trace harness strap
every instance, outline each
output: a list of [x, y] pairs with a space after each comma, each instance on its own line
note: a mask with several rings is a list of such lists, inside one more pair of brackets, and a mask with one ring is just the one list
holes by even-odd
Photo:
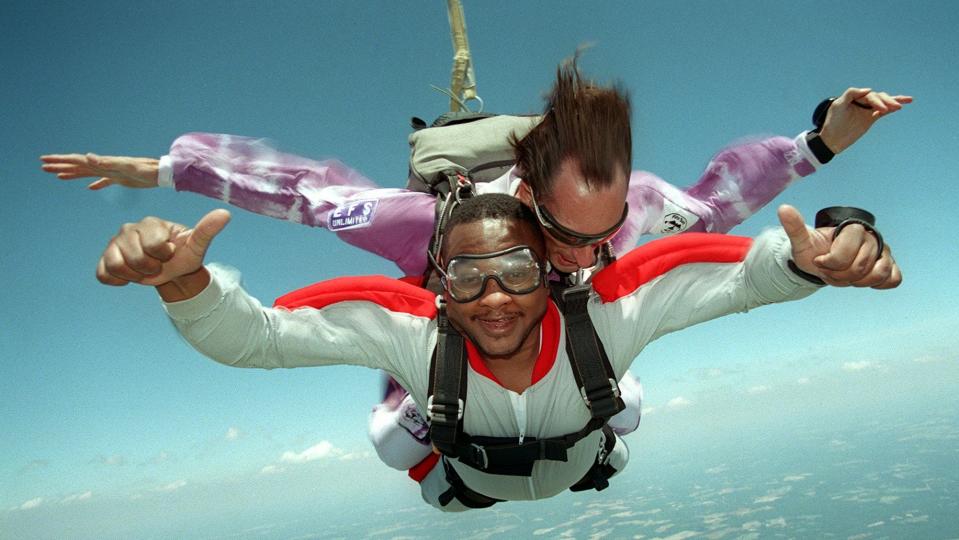
[[597, 456], [596, 462], [587, 472], [582, 479], [570, 487], [570, 491], [576, 492], [594, 489], [600, 492], [609, 486], [609, 479], [618, 471], [608, 463], [608, 457], [611, 453], [616, 443], [616, 437], [611, 427], [607, 425], [602, 428], [605, 436], [603, 449]]
[[473, 490], [467, 486], [446, 459], [441, 458], [444, 468], [447, 481], [450, 485], [450, 488], [439, 496], [438, 501], [444, 507], [448, 505], [454, 498], [468, 508], [476, 509], [487, 508], [502, 500], [486, 496]]
[[446, 226], [455, 208], [462, 201], [475, 195], [475, 188], [472, 182], [469, 171], [462, 171], [455, 169], [448, 169], [436, 175], [445, 180], [431, 184], [431, 188], [436, 195], [434, 230], [430, 242], [427, 254], [430, 261], [425, 270], [423, 276], [421, 286], [427, 289], [434, 270], [433, 266], [438, 259]]
[[520, 442], [514, 437], [496, 437], [474, 436], [461, 432], [456, 446], [457, 456], [461, 462], [475, 469], [492, 474], [515, 476], [530, 476], [535, 462], [542, 459], [565, 462], [568, 458], [567, 450], [593, 432], [603, 427], [604, 421], [593, 418], [579, 431], [561, 436], [540, 439], [529, 437]]
[[590, 411], [593, 419], [601, 419], [603, 425], [614, 415], [625, 408], [614, 373], [604, 348], [595, 331], [587, 310], [590, 288], [589, 284], [578, 284], [561, 291], [562, 307], [566, 328], [566, 348], [576, 381], [580, 389], [581, 395]]
[[462, 433], [462, 419], [464, 411], [467, 389], [466, 381], [467, 371], [467, 354], [462, 336], [451, 326], [446, 314], [445, 304], [440, 300], [437, 318], [438, 330], [437, 343], [431, 364], [427, 408], [427, 415], [430, 421], [429, 435], [432, 442], [443, 454], [453, 457], [457, 456], [457, 435]]

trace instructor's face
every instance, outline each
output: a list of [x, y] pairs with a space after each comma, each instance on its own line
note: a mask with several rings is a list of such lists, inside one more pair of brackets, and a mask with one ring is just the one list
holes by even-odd
[[[558, 169], [548, 194], [532, 194], [525, 182], [517, 194], [518, 198], [535, 211], [542, 225], [548, 257], [554, 269], [569, 273], [596, 265], [596, 250], [600, 244], [615, 235], [626, 211], [626, 198], [628, 187], [628, 175], [623, 171], [611, 186], [594, 188], [589, 186], [576, 160], [566, 158]], [[570, 238], [577, 240], [576, 245], [570, 244]], [[583, 243], [583, 238], [591, 240]]]
[[[548, 298], [548, 289], [545, 283], [534, 291], [524, 294], [514, 294], [505, 290], [493, 279], [488, 279], [480, 296], [475, 300], [463, 303], [453, 301], [447, 293], [447, 312], [452, 323], [469, 338], [481, 353], [488, 358], [508, 358], [522, 351], [537, 350], [539, 346], [539, 324], [545, 314]], [[542, 258], [543, 246], [541, 237], [529, 224], [508, 220], [492, 219], [457, 225], [448, 235], [445, 246], [444, 261], [448, 261], [459, 255], [479, 255], [498, 252], [515, 246], [526, 245], [531, 247], [538, 257]]]

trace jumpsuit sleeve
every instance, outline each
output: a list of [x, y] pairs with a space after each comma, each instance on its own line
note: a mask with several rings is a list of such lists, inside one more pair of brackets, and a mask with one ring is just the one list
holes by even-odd
[[301, 307], [291, 310], [280, 307], [265, 307], [242, 288], [237, 270], [210, 263], [211, 282], [200, 294], [187, 300], [162, 304], [177, 330], [194, 349], [217, 362], [233, 367], [273, 369], [345, 364], [384, 369], [412, 389], [425, 385], [426, 365], [435, 342], [435, 325], [432, 318], [391, 308], [369, 299], [339, 300], [320, 307]]
[[317, 161], [277, 151], [263, 140], [222, 134], [188, 133], [174, 140], [169, 155], [161, 158], [161, 185], [165, 168], [175, 190], [194, 192], [263, 215], [332, 231], [345, 242], [392, 261], [407, 275], [421, 274], [426, 268], [426, 249], [433, 229], [435, 198], [430, 194], [394, 188], [381, 188], [358, 172], [336, 160]]
[[634, 246], [642, 235], [668, 235], [683, 232], [727, 232], [770, 202], [797, 179], [813, 173], [821, 165], [809, 150], [803, 133], [793, 139], [774, 137], [730, 146], [714, 156], [697, 182], [689, 187], [681, 189], [648, 172], [635, 170], [631, 175], [628, 197], [630, 213], [622, 231], [612, 240], [618, 253], [626, 252]]
[[624, 371], [647, 344], [666, 334], [729, 314], [748, 311], [759, 306], [804, 298], [820, 288], [795, 274], [787, 265], [791, 255], [791, 244], [781, 228], [763, 232], [755, 241], [742, 237], [696, 233], [686, 234], [645, 244], [594, 276], [593, 287], [596, 295], [589, 304], [590, 315], [616, 369]]

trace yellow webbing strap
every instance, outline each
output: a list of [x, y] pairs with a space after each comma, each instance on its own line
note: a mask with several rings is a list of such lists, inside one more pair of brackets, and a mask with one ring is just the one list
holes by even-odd
[[454, 51], [450, 90], [451, 94], [450, 110], [456, 112], [467, 109], [466, 102], [474, 99], [479, 102], [481, 112], [483, 103], [476, 92], [476, 84], [468, 41], [464, 14], [460, 0], [447, 0], [449, 21], [451, 30], [452, 45]]

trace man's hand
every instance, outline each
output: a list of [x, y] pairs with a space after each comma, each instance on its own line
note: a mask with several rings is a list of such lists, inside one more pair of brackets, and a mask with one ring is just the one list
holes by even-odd
[[193, 297], [204, 289], [210, 280], [203, 266], [203, 259], [212, 240], [226, 225], [230, 219], [229, 211], [219, 209], [208, 213], [191, 230], [183, 225], [148, 216], [137, 223], [123, 225], [118, 233], [109, 243], [99, 261], [96, 274], [99, 281], [107, 285], [122, 286], [131, 282], [156, 286], [165, 301], [178, 301]]
[[886, 115], [894, 113], [913, 100], [911, 96], [898, 95], [892, 96], [884, 92], [875, 92], [868, 88], [849, 88], [833, 102], [828, 111], [820, 136], [823, 142], [834, 154], [838, 154], [853, 144], [872, 127], [875, 121]]
[[792, 258], [799, 269], [820, 278], [829, 285], [838, 286], [870, 287], [878, 289], [896, 288], [902, 281], [902, 275], [891, 254], [890, 248], [886, 245], [881, 255], [877, 252], [878, 240], [862, 226], [855, 224], [844, 227], [837, 238], [833, 239], [834, 227], [825, 227], [811, 230], [807, 228], [800, 213], [792, 206], [784, 205], [778, 209], [779, 218], [792, 245]]
[[41, 156], [43, 171], [56, 174], [61, 180], [71, 180], [81, 178], [100, 177], [87, 186], [92, 190], [98, 190], [116, 184], [132, 188], [148, 188], [157, 187], [159, 163], [158, 159], [117, 156], [99, 156], [88, 152], [88, 154], [57, 154]]

